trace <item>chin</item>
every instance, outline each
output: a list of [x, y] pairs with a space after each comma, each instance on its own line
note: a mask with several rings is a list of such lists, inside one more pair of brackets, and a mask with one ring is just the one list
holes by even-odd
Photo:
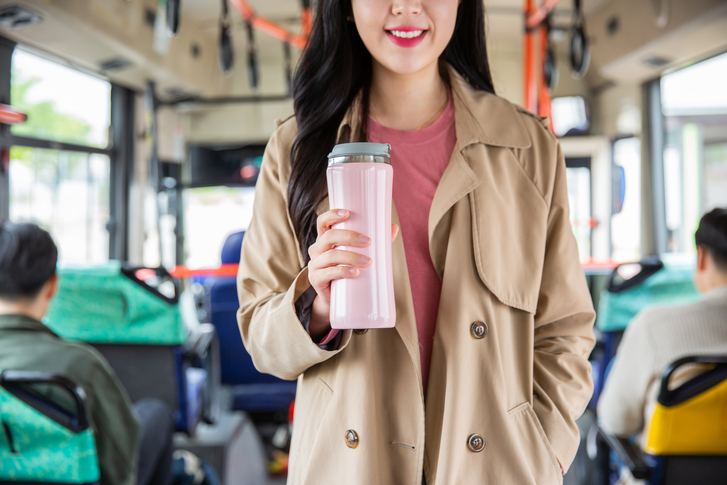
[[427, 67], [438, 60], [437, 58], [431, 59], [425, 59], [419, 56], [406, 55], [408, 56], [389, 56], [384, 59], [377, 59], [379, 63], [391, 72], [402, 75], [408, 75], [416, 73]]

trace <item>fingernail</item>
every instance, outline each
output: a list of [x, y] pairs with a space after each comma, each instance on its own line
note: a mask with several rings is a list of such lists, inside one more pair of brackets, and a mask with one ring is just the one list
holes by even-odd
[[360, 237], [360, 241], [365, 244], [369, 243], [371, 240], [370, 238], [364, 235], [361, 235]]
[[339, 216], [343, 216], [347, 215], [347, 211], [345, 210], [339, 210], [338, 213]]
[[367, 264], [371, 262], [371, 258], [370, 258], [366, 256], [362, 256], [361, 258], [361, 262], [365, 264]]
[[356, 274], [358, 273], [358, 269], [354, 268], [350, 268], [349, 270], [351, 274]]

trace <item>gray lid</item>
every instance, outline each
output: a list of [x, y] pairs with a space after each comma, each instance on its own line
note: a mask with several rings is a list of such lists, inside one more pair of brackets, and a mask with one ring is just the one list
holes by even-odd
[[389, 151], [392, 147], [388, 144], [359, 142], [357, 143], [348, 143], [336, 145], [328, 156], [329, 159], [337, 157], [358, 155], [379, 156], [390, 158]]

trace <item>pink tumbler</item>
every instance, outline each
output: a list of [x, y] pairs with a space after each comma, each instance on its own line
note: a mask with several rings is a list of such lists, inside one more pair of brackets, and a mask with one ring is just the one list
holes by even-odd
[[367, 268], [363, 268], [356, 278], [334, 280], [331, 284], [330, 323], [333, 329], [394, 328], [396, 317], [393, 283], [391, 241], [392, 185], [393, 173], [388, 152], [391, 148], [389, 144], [367, 143], [349, 143], [336, 145], [330, 154], [327, 172], [329, 203], [330, 209], [344, 209], [349, 211], [349, 218], [334, 227], [358, 232], [371, 238], [371, 244], [365, 248], [341, 246], [340, 249], [356, 252], [371, 258], [373, 263]]

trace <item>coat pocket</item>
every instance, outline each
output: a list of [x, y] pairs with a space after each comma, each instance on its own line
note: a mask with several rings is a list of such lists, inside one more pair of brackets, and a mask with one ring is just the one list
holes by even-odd
[[304, 478], [309, 472], [310, 457], [322, 429], [329, 420], [330, 403], [333, 397], [333, 390], [322, 378], [318, 377], [317, 372], [306, 380], [299, 381], [296, 396], [296, 406], [293, 427], [293, 437], [291, 446], [290, 467], [288, 483], [297, 485], [306, 483]]
[[520, 445], [520, 450], [529, 466], [535, 481], [538, 485], [557, 484], [562, 484], [563, 479], [559, 464], [542, 427], [530, 403], [526, 402], [517, 406], [507, 413], [515, 428]]

